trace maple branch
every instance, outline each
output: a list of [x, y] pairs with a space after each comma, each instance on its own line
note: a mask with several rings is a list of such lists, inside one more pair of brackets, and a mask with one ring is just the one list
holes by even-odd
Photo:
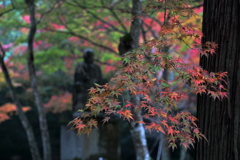
[[149, 17], [156, 22], [161, 26], [162, 24], [160, 20], [154, 17]]
[[[180, 7], [176, 7], [176, 9], [183, 10], [191, 10], [197, 8], [203, 7], [203, 4], [200, 4], [192, 7], [184, 8]], [[165, 9], [163, 10], [167, 9], [165, 10], [170, 10], [173, 8], [169, 8], [165, 6], [164, 8], [160, 5], [156, 6], [155, 5], [155, 10]], [[166, 4], [166, 3], [165, 2], [165, 4]]]
[[152, 28], [153, 22], [154, 21], [160, 26], [162, 26], [162, 23], [157, 19], [156, 18], [147, 16], [148, 17], [153, 20], [151, 23], [151, 25], [146, 24], [144, 21], [142, 22], [144, 26], [146, 26], [149, 32], [150, 31], [152, 35], [155, 39], [158, 39], [158, 36], [157, 35]]
[[168, 25], [164, 23], [167, 23], [166, 15], [167, 17], [166, 13], [167, 15], [167, 10], [166, 6], [167, 4], [165, 2], [164, 15], [164, 21], [163, 26]]
[[121, 25], [125, 32], [126, 34], [128, 32], [126, 27], [125, 26], [121, 21], [117, 15], [112, 8], [110, 10], [113, 15], [115, 18], [119, 23]]
[[7, 13], [15, 9], [16, 8], [12, 8], [8, 10], [1, 13], [0, 12], [0, 16], [2, 16]]
[[84, 40], [87, 41], [97, 47], [104, 49], [113, 53], [119, 55], [118, 52], [117, 52], [111, 48], [107, 46], [97, 43], [86, 37], [82, 35], [78, 34], [71, 29], [67, 24], [67, 23], [64, 22], [63, 19], [59, 18], [60, 23], [69, 31], [67, 32], [57, 30], [47, 29], [47, 31], [50, 31], [62, 33], [72, 35]]
[[[93, 5], [86, 7], [89, 9], [95, 9], [93, 10], [98, 9], [107, 9], [112, 8], [122, 13], [127, 13], [131, 14], [132, 12], [131, 13], [131, 8], [129, 6], [125, 6], [124, 9], [119, 7], [115, 7], [117, 6], [116, 3], [112, 6], [103, 6]], [[76, 5], [69, 3], [71, 2], [67, 2], [73, 6], [74, 6]], [[120, 3], [120, 1], [116, 2], [119, 3]]]
[[42, 13], [39, 19], [36, 23], [38, 24], [42, 22], [41, 21], [45, 15], [46, 15], [51, 12], [55, 9], [61, 6], [61, 4], [56, 7], [54, 6], [57, 4], [59, 4], [58, 0], [54, 5], [53, 3], [53, 6], [48, 10]]
[[119, 55], [118, 52], [117, 52], [111, 48], [101, 44], [95, 42], [84, 36], [78, 34], [73, 31], [69, 30], [67, 31], [69, 32], [64, 31], [49, 29], [47, 29], [47, 31], [54, 32], [56, 32], [70, 35], [75, 36], [86, 41], [87, 41], [97, 47], [104, 49], [113, 53]]
[[178, 39], [184, 43], [185, 45], [191, 49], [196, 50], [190, 46], [177, 32], [173, 31], [178, 37]]
[[[115, 9], [122, 13], [127, 13], [131, 14], [132, 12], [131, 13], [131, 8], [125, 9], [115, 7], [113, 8], [117, 8]], [[104, 8], [108, 8], [110, 7], [106, 7]]]
[[[109, 11], [111, 12], [113, 16], [118, 22], [122, 27], [124, 30], [126, 34], [128, 31], [124, 24], [122, 23], [120, 19], [117, 15], [113, 9], [113, 7], [108, 7]], [[103, 8], [103, 3], [102, 6]], [[102, 2], [102, 1], [101, 0], [101, 2]]]
[[0, 54], [1, 63], [5, 62], [3, 61], [5, 56], [5, 51], [2, 46], [0, 42], [0, 49], [2, 54]]
[[[112, 27], [114, 30], [119, 32], [123, 34], [126, 34], [126, 32], [119, 29], [113, 25], [109, 23], [92, 12], [90, 11], [89, 10], [86, 6], [82, 6], [81, 4], [76, 1], [75, 2], [79, 8], [80, 6], [81, 9], [85, 9], [87, 13], [88, 12], [90, 14], [96, 19], [102, 22], [103, 23], [104, 23]], [[68, 2], [65, 2], [68, 4], [72, 6], [76, 6]]]
[[141, 27], [143, 39], [144, 40], [144, 44], [146, 44], [147, 41], [146, 36], [146, 31], [144, 30], [143, 23], [142, 23]]
[[13, 3], [11, 1], [12, 8], [5, 11], [1, 13], [0, 12], [0, 17], [9, 12], [10, 12], [15, 9], [15, 7]]
[[146, 26], [151, 33], [154, 38], [157, 39], [158, 38], [154, 31], [155, 30], [152, 30], [150, 25], [147, 25], [147, 24], [143, 22], [143, 25]]

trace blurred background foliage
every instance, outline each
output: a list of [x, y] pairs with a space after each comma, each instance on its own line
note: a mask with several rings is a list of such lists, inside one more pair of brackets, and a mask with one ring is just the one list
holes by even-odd
[[[95, 61], [101, 68], [106, 83], [112, 77], [117, 68], [122, 66], [118, 62], [120, 58], [118, 51], [119, 38], [130, 31], [131, 19], [131, 0], [125, 0], [36, 0], [36, 16], [38, 20], [38, 27], [34, 44], [36, 72], [38, 77], [39, 88], [48, 113], [47, 115], [54, 159], [59, 159], [60, 151], [60, 127], [61, 113], [71, 111], [71, 96], [74, 70], [77, 63], [83, 60], [82, 54], [84, 49], [89, 48], [94, 49]], [[41, 146], [40, 135], [37, 116], [37, 110], [33, 100], [33, 96], [29, 81], [26, 56], [27, 41], [27, 37], [29, 29], [29, 17], [25, 3], [21, 0], [2, 0], [0, 3], [0, 40], [7, 53], [5, 60], [7, 66], [18, 95], [23, 106], [28, 106], [29, 110], [26, 113], [33, 127], [39, 146]], [[0, 72], [0, 110], [0, 143], [0, 154], [0, 159], [6, 160], [15, 155], [20, 155], [22, 159], [29, 159], [30, 154], [25, 133], [15, 110], [3, 109], [4, 105], [12, 103], [2, 72]], [[140, 41], [142, 44], [147, 40], [156, 38], [160, 30], [164, 20], [164, 14], [160, 9], [158, 13], [150, 14], [146, 10], [142, 16], [143, 23]], [[183, 21], [184, 24], [193, 25], [201, 29], [202, 13], [202, 5], [201, 1], [192, 1], [191, 6], [194, 12], [194, 16], [178, 16], [179, 20]], [[184, 42], [177, 44], [171, 44], [169, 51], [171, 55], [176, 51], [180, 51], [186, 61], [193, 63], [198, 63], [198, 51], [192, 51]], [[122, 124], [122, 155], [124, 160], [134, 159], [134, 152], [129, 132], [126, 125]], [[187, 103], [191, 112], [195, 111], [194, 105], [195, 101], [194, 97], [190, 97]], [[149, 139], [149, 144], [154, 144], [155, 139]], [[192, 40], [186, 39], [187, 43], [191, 45]], [[152, 150], [152, 154], [156, 154], [156, 148]], [[180, 154], [177, 149], [174, 156]], [[170, 22], [172, 15], [169, 15]]]

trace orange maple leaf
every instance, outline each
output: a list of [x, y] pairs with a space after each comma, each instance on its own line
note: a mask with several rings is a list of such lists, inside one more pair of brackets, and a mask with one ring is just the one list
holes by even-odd
[[97, 128], [98, 122], [96, 120], [92, 119], [90, 119], [87, 123], [87, 124], [91, 129], [93, 126]]
[[85, 124], [80, 123], [76, 125], [75, 128], [75, 130], [76, 128], [79, 135], [86, 126]]
[[133, 120], [132, 114], [130, 110], [121, 110], [118, 112], [121, 116], [122, 114], [125, 120], [125, 117], [129, 122], [131, 118]]
[[106, 117], [102, 120], [103, 124], [109, 121], [110, 117]]

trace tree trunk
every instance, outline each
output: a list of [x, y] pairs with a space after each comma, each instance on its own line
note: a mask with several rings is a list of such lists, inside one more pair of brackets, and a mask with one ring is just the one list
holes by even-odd
[[[140, 123], [132, 122], [131, 125], [131, 132], [135, 148], [136, 155], [136, 159], [139, 160], [149, 160], [150, 158], [147, 146], [147, 142], [145, 134], [145, 130], [142, 124]], [[137, 48], [139, 45], [139, 40], [142, 22], [140, 17], [142, 12], [142, 0], [132, 0], [132, 13], [133, 21], [132, 21], [130, 33], [132, 38], [133, 38], [133, 42], [132, 46], [133, 48]], [[142, 121], [141, 110], [142, 109], [135, 109], [133, 112], [134, 117], [135, 121]], [[137, 96], [131, 95], [131, 102], [137, 106], [139, 104], [140, 98], [141, 97]]]
[[32, 127], [29, 122], [27, 118], [22, 109], [22, 107], [15, 93], [15, 90], [12, 84], [11, 79], [10, 77], [7, 69], [4, 62], [4, 58], [5, 52], [3, 48], [0, 43], [0, 47], [2, 54], [2, 55], [0, 58], [0, 62], [2, 70], [2, 71], [4, 75], [5, 80], [9, 89], [10, 95], [17, 109], [17, 114], [18, 112], [19, 117], [24, 129], [25, 129], [27, 135], [28, 141], [30, 147], [31, 155], [33, 160], [41, 160], [38, 148], [37, 149], [37, 144], [35, 138], [32, 128]]
[[30, 16], [30, 29], [28, 37], [28, 51], [27, 49], [28, 55], [28, 65], [30, 80], [34, 95], [35, 99], [35, 101], [38, 111], [39, 117], [39, 121], [41, 133], [43, 148], [43, 159], [46, 160], [51, 160], [51, 148], [49, 138], [48, 126], [47, 124], [45, 108], [44, 108], [41, 97], [39, 93], [35, 71], [34, 60], [34, 53], [33, 46], [34, 38], [36, 31], [37, 27], [37, 23], [35, 17], [35, 9], [34, 0], [25, 0], [26, 4], [27, 4]]
[[227, 71], [228, 75], [227, 82], [228, 82], [229, 98], [222, 101], [216, 100], [215, 101], [207, 95], [199, 96], [198, 95], [197, 117], [199, 120], [199, 127], [208, 140], [208, 143], [204, 140], [197, 144], [196, 151], [196, 160], [240, 160], [240, 126], [239, 122], [240, 118], [240, 46], [240, 0], [204, 0], [203, 32], [204, 36], [203, 39], [203, 43], [209, 41], [217, 43], [218, 47], [216, 55], [209, 56], [209, 58], [201, 57], [200, 64], [203, 68], [209, 71]]

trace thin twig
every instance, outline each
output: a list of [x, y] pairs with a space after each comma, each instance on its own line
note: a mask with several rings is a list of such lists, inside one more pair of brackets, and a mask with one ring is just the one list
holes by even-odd
[[53, 6], [48, 10], [41, 14], [40, 18], [39, 19], [36, 23], [38, 24], [42, 22], [41, 21], [45, 15], [51, 12], [55, 9], [59, 7], [60, 5], [57, 7], [54, 6], [60, 2], [55, 2], [57, 3], [53, 4]]
[[47, 29], [47, 31], [54, 32], [63, 33], [61, 34], [66, 34], [70, 35], [75, 36], [86, 41], [87, 41], [97, 47], [104, 49], [113, 53], [118, 54], [118, 52], [117, 52], [111, 48], [101, 44], [95, 42], [86, 37], [76, 33], [74, 31], [68, 30], [68, 32], [64, 31], [49, 29]]
[[[126, 32], [119, 29], [113, 25], [109, 23], [103, 19], [98, 16], [94, 13], [90, 11], [89, 10], [86, 6], [82, 6], [81, 4], [76, 1], [75, 0], [76, 5], [82, 9], [85, 9], [87, 13], [91, 14], [94, 18], [100, 21], [105, 24], [109, 25], [110, 26], [116, 31], [121, 32], [119, 33], [125, 34]], [[72, 6], [76, 6], [74, 4], [67, 2], [67, 4], [71, 5]]]
[[154, 39], [158, 39], [158, 37], [155, 33], [154, 30], [151, 29], [151, 26], [143, 22], [143, 25], [146, 26], [151, 33], [154, 38]]
[[142, 23], [141, 27], [143, 39], [144, 40], [144, 44], [148, 43], [147, 42], [146, 35], [146, 31], [144, 30], [143, 23]]
[[109, 9], [112, 14], [114, 18], [115, 16], [115, 18], [122, 27], [124, 30], [126, 34], [128, 31], [124, 24], [123, 24], [115, 12], [112, 8], [109, 8]]
[[2, 54], [0, 54], [0, 57], [1, 61], [4, 59], [5, 55], [5, 51], [2, 46], [1, 41], [0, 43], [0, 47]]
[[0, 12], [0, 17], [9, 12], [10, 12], [15, 9], [15, 7], [13, 3], [11, 1], [12, 8], [5, 11], [1, 13]]
[[62, 21], [62, 19], [59, 19], [61, 23], [61, 24], [65, 26], [69, 32], [71, 34], [82, 39], [87, 41], [96, 46], [107, 50], [119, 55], [118, 53], [111, 48], [95, 42], [86, 37], [83, 36], [78, 34], [69, 28], [67, 24]]

